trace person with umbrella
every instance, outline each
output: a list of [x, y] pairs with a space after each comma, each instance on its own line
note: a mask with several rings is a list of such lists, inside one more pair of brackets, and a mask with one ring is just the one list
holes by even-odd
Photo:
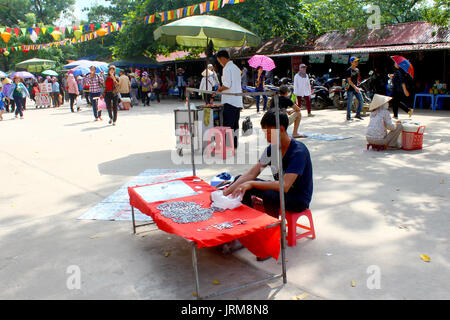
[[[264, 86], [266, 78], [266, 73], [276, 68], [274, 61], [270, 58], [266, 56], [262, 55], [255, 55], [247, 62], [252, 68], [256, 68], [257, 72], [257, 77], [255, 82], [256, 92], [264, 92]], [[256, 101], [257, 111], [259, 114], [260, 95], [255, 97]], [[264, 106], [263, 110], [266, 111], [267, 107], [267, 96], [263, 96], [264, 100]]]
[[[263, 92], [264, 90], [265, 76], [265, 71], [264, 71], [262, 66], [258, 66], [257, 69], [257, 78], [255, 83], [256, 91], [257, 92]], [[257, 113], [261, 112], [260, 111], [260, 96], [256, 96], [256, 101]], [[264, 111], [266, 111], [267, 107], [267, 103], [268, 99], [266, 95], [263, 96], [264, 102], [263, 112]]]
[[19, 113], [22, 120], [23, 118], [23, 107], [25, 99], [28, 95], [28, 98], [30, 95], [27, 89], [23, 83], [23, 79], [18, 76], [14, 76], [12, 85], [10, 86], [9, 90], [8, 95], [7, 95], [10, 100], [14, 100], [16, 108], [15, 114], [15, 118], [18, 118]]
[[390, 58], [394, 59], [394, 66], [396, 70], [393, 75], [393, 87], [392, 100], [391, 104], [393, 109], [394, 117], [396, 119], [398, 119], [398, 109], [400, 108], [407, 113], [411, 117], [414, 109], [409, 108], [407, 105], [410, 94], [406, 86], [406, 76], [408, 72], [413, 78], [414, 72], [412, 66], [409, 61], [404, 58], [400, 56], [394, 56]]

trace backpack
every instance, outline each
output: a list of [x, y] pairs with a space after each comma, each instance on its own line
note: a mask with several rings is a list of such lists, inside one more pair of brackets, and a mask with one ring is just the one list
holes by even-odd
[[253, 126], [251, 121], [250, 118], [251, 117], [246, 117], [242, 124], [242, 130], [244, 135], [248, 135], [252, 134], [253, 130]]

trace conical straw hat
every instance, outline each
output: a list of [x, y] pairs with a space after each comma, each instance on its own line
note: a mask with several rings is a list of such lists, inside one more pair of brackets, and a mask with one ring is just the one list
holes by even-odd
[[376, 109], [389, 102], [392, 98], [392, 97], [385, 96], [383, 95], [375, 94], [369, 107], [369, 111], [372, 111]]

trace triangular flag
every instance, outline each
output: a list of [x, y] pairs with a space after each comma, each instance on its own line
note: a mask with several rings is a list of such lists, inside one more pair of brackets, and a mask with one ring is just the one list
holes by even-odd
[[176, 10], [177, 14], [177, 18], [179, 19], [179, 18], [183, 17], [183, 8], [180, 8]]
[[4, 27], [0, 27], [0, 33], [2, 33], [6, 30], [5, 29]]
[[63, 35], [65, 34], [66, 27], [61, 27], [60, 29]]
[[54, 30], [54, 27], [48, 27], [49, 34], [50, 32], [51, 34]]
[[[21, 31], [23, 35], [26, 35], [26, 28], [20, 28]], [[1, 31], [1, 30], [0, 29], [0, 31]]]
[[42, 27], [42, 29], [41, 30], [44, 35], [45, 35], [45, 34], [47, 30], [47, 28], [46, 27]]
[[34, 28], [34, 32], [35, 30], [37, 37], [39, 35], [40, 29], [41, 28]]
[[71, 26], [67, 26], [67, 30], [69, 34], [73, 32], [73, 28]]
[[33, 28], [29, 28], [27, 29], [30, 34], [30, 36], [33, 32]]
[[90, 28], [92, 32], [94, 31], [95, 27], [95, 25], [94, 24], [90, 24]]
[[6, 32], [11, 33], [11, 31], [12, 29], [7, 27], [6, 30]]
[[16, 37], [19, 37], [19, 32], [20, 32], [19, 28], [14, 28], [14, 32], [16, 35]]

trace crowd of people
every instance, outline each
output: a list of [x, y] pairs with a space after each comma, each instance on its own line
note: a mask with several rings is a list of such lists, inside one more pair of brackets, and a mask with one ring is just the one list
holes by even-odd
[[[133, 69], [128, 72], [121, 69], [118, 76], [114, 65], [110, 65], [107, 72], [99, 72], [98, 67], [92, 66], [89, 74], [75, 76], [74, 71], [70, 71], [58, 77], [42, 76], [24, 79], [18, 76], [11, 79], [7, 78], [1, 79], [0, 88], [0, 120], [3, 120], [3, 112], [14, 113], [16, 118], [24, 119], [23, 112], [26, 108], [28, 98], [35, 102], [35, 108], [59, 108], [64, 102], [68, 102], [72, 112], [81, 111], [83, 97], [86, 105], [93, 108], [94, 121], [102, 120], [102, 110], [107, 109], [110, 117], [110, 124], [116, 125], [118, 105], [127, 105], [131, 107], [139, 105], [150, 106], [151, 101], [155, 100], [160, 103], [162, 95], [177, 95], [181, 100], [185, 100], [185, 88], [189, 85], [189, 81], [185, 75], [183, 69], [179, 68], [176, 73], [166, 70]], [[41, 93], [45, 93], [51, 100], [40, 101], [35, 98]], [[41, 92], [41, 84], [50, 84], [45, 91]]]

